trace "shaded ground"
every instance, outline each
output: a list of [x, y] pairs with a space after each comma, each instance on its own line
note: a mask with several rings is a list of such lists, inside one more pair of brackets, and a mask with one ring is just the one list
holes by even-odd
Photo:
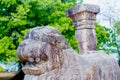
[[24, 76], [24, 74], [22, 70], [18, 73], [18, 74], [11, 79], [12, 80], [23, 80]]

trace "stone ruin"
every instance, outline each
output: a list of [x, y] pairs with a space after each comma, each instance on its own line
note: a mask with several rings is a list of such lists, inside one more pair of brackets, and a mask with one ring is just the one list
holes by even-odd
[[77, 54], [67, 42], [64, 37], [64, 36], [60, 34], [57, 30], [51, 27], [47, 26], [32, 28], [34, 29], [29, 30], [24, 39], [18, 47], [17, 50], [17, 55], [19, 59], [23, 64], [22, 69], [25, 74], [24, 80], [120, 80], [120, 69], [118, 65], [114, 59], [103, 51], [95, 51], [96, 45], [96, 39], [94, 27], [95, 17], [96, 15], [99, 11], [99, 7], [94, 5], [84, 4], [80, 4], [75, 7], [68, 10], [66, 15], [72, 18], [76, 31], [76, 37], [78, 41], [79, 49], [81, 55]]

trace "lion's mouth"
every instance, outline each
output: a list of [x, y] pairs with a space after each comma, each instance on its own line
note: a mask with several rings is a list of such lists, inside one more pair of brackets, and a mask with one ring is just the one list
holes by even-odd
[[41, 75], [39, 74], [44, 74], [44, 73], [49, 71], [52, 70], [52, 67], [50, 63], [48, 62], [47, 62], [42, 61], [38, 63], [34, 63], [26, 62], [25, 66], [24, 64], [22, 68], [22, 69], [25, 74], [32, 74], [39, 75], [37, 74]]

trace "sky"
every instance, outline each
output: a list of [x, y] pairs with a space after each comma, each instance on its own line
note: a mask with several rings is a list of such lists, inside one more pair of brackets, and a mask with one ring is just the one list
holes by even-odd
[[[83, 0], [83, 3], [92, 4], [101, 6], [100, 7], [100, 12], [97, 16], [97, 22], [102, 25], [107, 27], [111, 27], [109, 21], [110, 20], [107, 20], [107, 17], [106, 19], [100, 14], [103, 13], [106, 15], [112, 16], [112, 18], [116, 18], [116, 16], [118, 16], [120, 16], [120, 11], [119, 13], [120, 9], [120, 6], [119, 8], [120, 2], [120, 0]], [[115, 16], [113, 15], [111, 11], [113, 8], [113, 11], [115, 11], [115, 15], [117, 15]], [[106, 6], [110, 5], [111, 9], [111, 10], [108, 10], [108, 7]], [[112, 23], [112, 25], [113, 25], [113, 24]]]
[[84, 3], [95, 4], [97, 4], [98, 0], [84, 0]]

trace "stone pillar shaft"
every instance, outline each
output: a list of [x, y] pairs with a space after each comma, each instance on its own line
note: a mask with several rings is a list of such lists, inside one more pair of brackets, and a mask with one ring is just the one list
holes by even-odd
[[80, 4], [76, 6], [68, 10], [67, 10], [66, 14], [67, 12], [67, 16], [69, 16], [72, 20], [76, 30], [75, 33], [78, 43], [78, 45], [80, 53], [81, 54], [87, 53], [87, 51], [96, 50], [96, 35], [95, 31], [94, 27], [95, 29], [95, 24], [96, 14], [99, 13], [100, 9], [99, 10], [99, 6], [87, 4]]

